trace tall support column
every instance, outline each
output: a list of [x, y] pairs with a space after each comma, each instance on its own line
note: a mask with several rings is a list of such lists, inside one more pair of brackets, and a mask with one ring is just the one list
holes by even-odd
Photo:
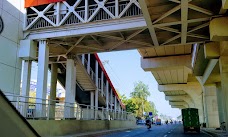
[[[30, 86], [31, 71], [32, 61], [28, 60], [26, 60], [25, 59], [23, 68], [22, 87], [22, 96], [26, 96], [27, 97], [29, 96]], [[28, 98], [22, 98], [22, 100], [21, 101], [26, 103], [23, 103], [23, 112], [24, 112], [23, 116], [26, 117], [28, 107], [28, 103], [25, 102], [28, 102]]]
[[85, 65], [85, 54], [82, 54], [82, 64]]
[[94, 91], [91, 91], [90, 94], [90, 100], [91, 114], [91, 119], [94, 119]]
[[56, 100], [55, 102], [56, 98], [56, 94], [57, 82], [57, 74], [58, 64], [54, 63], [55, 64], [51, 64], [51, 83], [50, 87], [51, 85], [50, 90], [50, 100], [49, 113], [49, 117], [50, 119], [54, 119], [55, 117], [55, 108]]
[[205, 86], [204, 85], [205, 93], [204, 92], [205, 99], [206, 121], [207, 127], [211, 128], [215, 128], [219, 127], [220, 124], [219, 123], [218, 108], [216, 92], [216, 86], [214, 83], [213, 85], [209, 85]]
[[114, 100], [114, 111], [115, 115], [114, 113], [115, 118], [114, 118], [115, 120], [117, 116], [116, 111], [117, 113], [117, 97], [115, 95]]
[[113, 108], [113, 90], [111, 88], [110, 95], [110, 102], [111, 108], [110, 108], [112, 112]]
[[115, 17], [118, 18], [119, 14], [119, 0], [115, 0]]
[[88, 62], [87, 67], [87, 71], [90, 75], [90, 54], [88, 54]]
[[224, 109], [223, 107], [224, 113], [224, 117], [226, 124], [226, 131], [228, 131], [228, 121], [227, 123], [228, 119], [228, 100], [227, 102], [228, 98], [228, 83], [227, 85], [228, 81], [228, 56], [220, 56], [219, 63], [220, 69], [221, 83], [222, 91], [221, 93], [223, 97], [221, 98], [223, 101]]
[[101, 75], [101, 94], [103, 97], [104, 93], [104, 74], [102, 70]]
[[46, 115], [46, 110], [45, 106], [46, 102], [47, 86], [48, 67], [49, 55], [49, 48], [47, 44], [46, 40], [40, 40], [39, 43], [38, 61], [38, 69], [37, 82], [37, 86], [36, 97], [40, 99], [36, 99], [37, 106], [36, 107], [36, 116], [39, 117], [45, 117]]
[[107, 111], [106, 115], [107, 113], [106, 117], [108, 118], [109, 114], [108, 111], [109, 113], [109, 83], [106, 79], [106, 111]]
[[98, 61], [96, 61], [95, 66], [95, 75], [96, 81], [95, 82], [96, 86], [95, 95], [95, 108], [96, 106], [95, 111], [96, 109], [95, 114], [95, 119], [99, 118], [98, 117], [98, 111], [97, 113], [98, 109], [98, 91], [99, 87], [98, 80]]
[[221, 83], [216, 83], [217, 93], [216, 91], [217, 95], [218, 108], [219, 118], [219, 123], [222, 124], [220, 123], [225, 122], [224, 115], [224, 110], [223, 99], [222, 92]]
[[118, 105], [119, 117], [120, 120], [122, 115], [121, 110], [121, 105], [119, 101]]
[[68, 58], [67, 60], [66, 67], [66, 80], [65, 87], [66, 91], [65, 96], [65, 109], [64, 114], [65, 118], [73, 118], [74, 116], [75, 101], [76, 89], [76, 67], [73, 59], [72, 58]]

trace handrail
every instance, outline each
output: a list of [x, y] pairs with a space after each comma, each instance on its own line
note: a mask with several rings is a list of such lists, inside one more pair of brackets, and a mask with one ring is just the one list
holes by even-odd
[[[107, 109], [103, 107], [98, 107], [82, 104], [75, 103], [71, 103], [63, 101], [47, 99], [44, 99], [32, 97], [17, 95], [10, 94], [6, 94], [7, 98], [12, 97], [17, 99], [8, 100], [10, 100], [10, 101], [16, 108], [25, 118], [34, 119], [44, 118], [48, 120], [53, 118], [57, 120], [60, 119], [72, 118], [79, 119], [89, 120], [90, 119], [102, 119], [100, 120], [109, 119], [110, 116], [113, 120], [134, 120], [133, 114], [128, 112], [118, 110], [108, 109]], [[43, 100], [39, 103], [35, 102], [29, 102], [29, 99]], [[68, 110], [72, 110], [69, 112], [74, 112], [71, 114], [65, 113], [66, 110], [68, 113]], [[54, 114], [53, 112], [54, 109]]]

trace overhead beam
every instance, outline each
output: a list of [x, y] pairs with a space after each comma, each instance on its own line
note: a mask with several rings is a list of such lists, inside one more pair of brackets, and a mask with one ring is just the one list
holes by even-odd
[[167, 27], [156, 27], [159, 29], [171, 32], [178, 33], [178, 34], [181, 33], [178, 29], [171, 28]]
[[139, 0], [140, 5], [144, 16], [145, 20], [147, 24], [147, 26], [149, 30], [153, 43], [155, 46], [159, 46], [158, 40], [155, 32], [154, 26], [153, 26], [151, 17], [149, 12], [148, 9], [147, 5], [145, 0]]
[[92, 37], [98, 44], [98, 45], [102, 47], [103, 45], [99, 40], [92, 35], [89, 36]]
[[131, 39], [145, 30], [146, 28], [139, 30], [135, 32], [126, 38], [126, 40], [121, 41], [115, 45], [111, 48], [109, 49], [110, 51], [116, 48], [124, 43], [129, 41]]
[[196, 11], [206, 14], [211, 16], [215, 14], [213, 12], [203, 8], [197, 6], [192, 4], [189, 4], [189, 8]]
[[227, 26], [228, 21], [228, 17], [218, 17], [220, 18], [215, 18], [212, 20], [210, 22], [209, 29], [210, 27], [209, 31], [210, 29], [210, 40], [213, 41], [228, 41], [228, 24]]
[[181, 20], [182, 24], [181, 29], [181, 43], [184, 44], [186, 43], [187, 39], [187, 35], [188, 21], [187, 23], [188, 17], [188, 1], [186, 0], [182, 0], [181, 3]]
[[209, 62], [205, 71], [202, 78], [202, 84], [204, 85], [208, 79], [215, 67], [218, 62], [218, 59], [211, 59]]
[[228, 9], [228, 0], [222, 0], [222, 5], [224, 9]]
[[180, 105], [179, 105], [173, 105], [170, 107], [174, 108], [183, 109], [187, 107]]
[[218, 42], [208, 42], [210, 43], [205, 43], [204, 46], [204, 54], [206, 59], [218, 59], [220, 56], [220, 43]]
[[169, 101], [169, 105], [173, 106], [180, 105], [184, 106], [188, 106], [188, 104], [184, 101], [182, 101], [178, 102], [180, 101], [176, 102], [171, 101], [170, 103]]
[[190, 33], [196, 31], [205, 27], [209, 26], [209, 23], [211, 22], [207, 22], [205, 23], [195, 27], [189, 31], [187, 32]]
[[66, 53], [66, 55], [70, 53], [81, 41], [85, 38], [85, 36], [81, 36], [83, 37], [80, 37], [77, 41]]
[[144, 71], [150, 71], [155, 70], [159, 68], [177, 68], [185, 66], [189, 68], [191, 68], [191, 55], [182, 55], [180, 56], [173, 56], [167, 57], [151, 58], [141, 58], [141, 66]]
[[181, 8], [181, 5], [179, 5], [175, 7], [165, 13], [153, 22], [152, 24], [155, 24], [166, 17], [177, 11]]
[[[176, 21], [174, 22], [163, 23], [152, 25], [155, 27], [160, 27], [169, 26], [182, 24], [182, 22], [180, 21]], [[212, 18], [210, 17], [206, 17], [204, 18], [200, 18], [187, 20], [187, 23], [194, 23], [199, 22], [208, 21]]]

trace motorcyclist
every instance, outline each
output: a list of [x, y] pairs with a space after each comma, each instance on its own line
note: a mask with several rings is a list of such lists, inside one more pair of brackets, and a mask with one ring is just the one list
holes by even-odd
[[146, 124], [149, 130], [151, 128], [152, 120], [148, 117], [147, 116], [146, 123]]

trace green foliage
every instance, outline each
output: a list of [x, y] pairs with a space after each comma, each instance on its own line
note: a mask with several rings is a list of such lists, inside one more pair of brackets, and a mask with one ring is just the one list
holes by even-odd
[[125, 105], [126, 107], [126, 111], [131, 112], [135, 114], [135, 116], [139, 117], [143, 117], [143, 112], [153, 112], [153, 115], [157, 115], [158, 111], [157, 111], [154, 103], [150, 101], [147, 100], [147, 99], [150, 95], [149, 88], [147, 84], [146, 86], [143, 82], [139, 81], [140, 82], [135, 83], [134, 87], [134, 91], [130, 93], [131, 98], [127, 98], [125, 95], [120, 96], [122, 101]]
[[134, 91], [131, 93], [131, 97], [136, 98], [138, 98], [143, 100], [147, 100], [147, 97], [151, 96], [150, 95], [149, 89], [148, 85], [146, 85], [141, 81], [137, 82], [139, 83], [135, 83], [134, 87]]

